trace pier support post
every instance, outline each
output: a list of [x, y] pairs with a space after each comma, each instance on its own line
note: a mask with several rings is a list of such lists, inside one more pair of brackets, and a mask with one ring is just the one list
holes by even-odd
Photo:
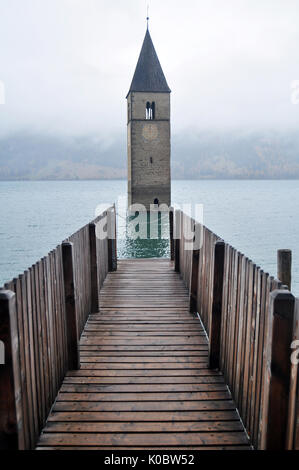
[[174, 217], [173, 208], [172, 206], [169, 210], [169, 227], [170, 245], [170, 258], [172, 262], [174, 259]]
[[[192, 257], [191, 260], [190, 287], [189, 311], [192, 313], [196, 313], [197, 311], [197, 296], [199, 268], [199, 259], [200, 251], [196, 246], [196, 249], [193, 243]], [[196, 222], [192, 220], [191, 222], [192, 226], [192, 230], [195, 234], [196, 228]], [[195, 239], [195, 235], [194, 236]]]
[[175, 271], [179, 273], [180, 271], [180, 249], [181, 229], [181, 211], [176, 209], [175, 214], [175, 223], [174, 228], [175, 226], [174, 237], [174, 247], [175, 267]]
[[277, 251], [277, 275], [278, 279], [282, 282], [282, 284], [287, 286], [289, 291], [291, 291], [291, 281], [292, 259], [292, 251], [288, 249], [282, 249]]
[[4, 348], [4, 364], [0, 365], [0, 449], [24, 450], [25, 446], [22, 434], [22, 404], [21, 381], [21, 376], [19, 356], [19, 342], [15, 295], [12, 291], [6, 290], [0, 290], [0, 339]]
[[113, 266], [113, 270], [116, 271], [117, 271], [117, 219], [116, 206], [114, 202], [113, 209], [114, 215], [113, 213], [114, 221], [114, 251]]
[[98, 280], [97, 257], [96, 234], [96, 223], [89, 223], [89, 238], [90, 258], [91, 280], [91, 309], [92, 313], [98, 312], [99, 308], [99, 297]]
[[193, 250], [192, 255], [191, 280], [190, 278], [190, 300], [189, 309], [191, 313], [196, 313], [197, 311], [197, 294], [198, 280], [199, 260], [200, 250], [196, 249], [197, 250]]
[[262, 417], [262, 430], [260, 448], [266, 450], [285, 450], [287, 446], [287, 441], [290, 437], [288, 427], [290, 413], [291, 385], [291, 371], [292, 367], [291, 358], [291, 345], [293, 340], [295, 329], [295, 298], [288, 290], [276, 290], [270, 293], [269, 319], [268, 330], [269, 338], [266, 353], [266, 378], [264, 390], [264, 407]]
[[65, 308], [66, 316], [67, 338], [68, 360], [68, 366], [69, 370], [75, 370], [80, 368], [80, 364], [78, 339], [78, 327], [76, 303], [74, 271], [73, 248], [73, 243], [69, 242], [64, 242], [62, 245], [62, 250], [63, 270], [65, 294]]
[[116, 233], [116, 214], [115, 207], [113, 211], [113, 209], [108, 209], [107, 214], [107, 224], [108, 246], [108, 271], [110, 272], [117, 271], [117, 256]]
[[224, 275], [224, 267], [225, 245], [224, 241], [218, 241], [215, 243], [214, 254], [214, 267], [213, 290], [213, 298], [210, 327], [209, 350], [209, 368], [214, 369], [218, 369], [220, 360], [220, 346], [221, 328], [222, 306], [223, 281]]

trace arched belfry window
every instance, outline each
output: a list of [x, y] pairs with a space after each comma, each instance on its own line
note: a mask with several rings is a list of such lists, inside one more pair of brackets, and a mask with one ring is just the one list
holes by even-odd
[[151, 108], [152, 110], [152, 118], [154, 121], [155, 117], [155, 102], [152, 102]]
[[151, 106], [150, 102], [147, 102], [146, 105], [146, 118], [147, 120], [151, 119], [150, 114], [151, 116]]
[[155, 102], [149, 103], [151, 102], [147, 102], [146, 105], [146, 120], [154, 120], [155, 118]]

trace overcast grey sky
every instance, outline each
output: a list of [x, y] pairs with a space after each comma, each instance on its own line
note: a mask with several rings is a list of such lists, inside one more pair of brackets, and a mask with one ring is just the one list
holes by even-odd
[[299, 79], [299, 0], [58, 0], [0, 0], [0, 78], [5, 84], [6, 104], [0, 106], [0, 135], [21, 130], [68, 134], [93, 134], [109, 138], [126, 132], [126, 96], [134, 71], [146, 29], [146, 5], [150, 4], [150, 32], [168, 82], [172, 90], [172, 127], [174, 134], [186, 130], [196, 131], [231, 128], [254, 129], [299, 129], [299, 106], [291, 103], [291, 82]]

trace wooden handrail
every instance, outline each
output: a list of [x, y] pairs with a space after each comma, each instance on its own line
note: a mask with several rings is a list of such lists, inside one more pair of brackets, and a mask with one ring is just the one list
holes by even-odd
[[[108, 238], [99, 239], [96, 235], [96, 226], [102, 219], [107, 218], [107, 212], [115, 227], [116, 212], [114, 205], [91, 222], [76, 232], [16, 279], [5, 284], [4, 289], [0, 289], [0, 341], [4, 344], [5, 364], [0, 366], [0, 449], [30, 449], [34, 448], [65, 375], [69, 369], [77, 369], [79, 365], [78, 342], [88, 316], [98, 310], [98, 298], [100, 290], [107, 275], [109, 261]], [[116, 242], [113, 253], [113, 268], [117, 268]]]
[[291, 293], [284, 291], [283, 283], [272, 277], [227, 243], [223, 241], [206, 227], [196, 222], [195, 229], [202, 229], [202, 242], [197, 259], [195, 250], [190, 256], [190, 249], [186, 249], [182, 225], [182, 220], [193, 225], [193, 220], [181, 211], [176, 211], [174, 224], [177, 234], [181, 235], [175, 244], [175, 269], [180, 272], [186, 286], [190, 290], [191, 310], [199, 314], [209, 338], [209, 363], [211, 368], [220, 368], [230, 389], [251, 440], [256, 449], [284, 449], [299, 448], [299, 434], [296, 425], [298, 418], [298, 364], [291, 364], [291, 341], [299, 336], [299, 306], [295, 315], [295, 300]]

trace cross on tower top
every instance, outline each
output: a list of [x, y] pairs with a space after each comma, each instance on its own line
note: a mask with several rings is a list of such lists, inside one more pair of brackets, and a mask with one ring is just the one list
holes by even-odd
[[147, 5], [147, 19], [146, 17], [147, 23], [147, 30], [149, 27], [149, 5]]

